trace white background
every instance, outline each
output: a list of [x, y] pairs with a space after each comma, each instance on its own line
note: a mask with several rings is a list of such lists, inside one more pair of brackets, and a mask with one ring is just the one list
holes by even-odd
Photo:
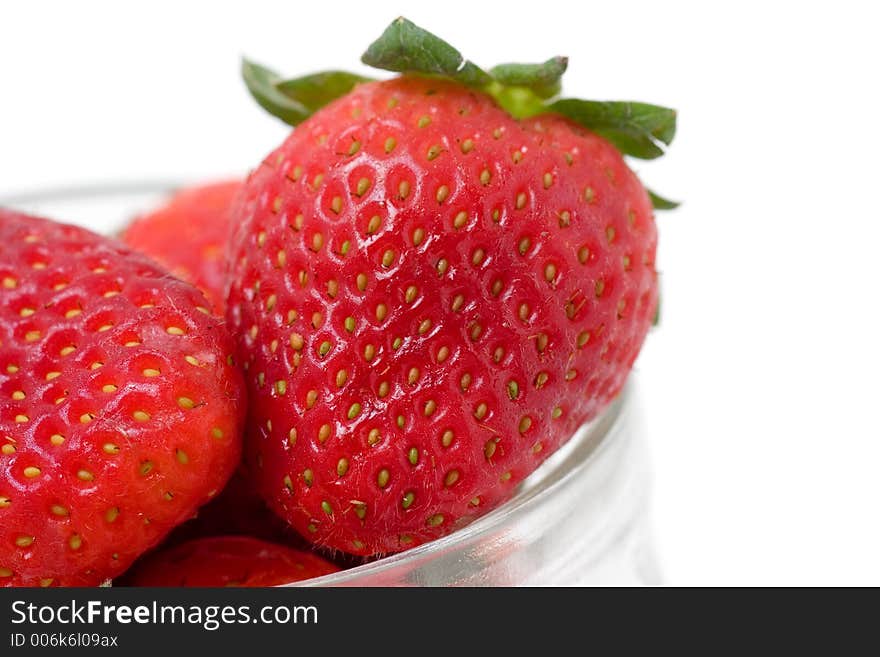
[[754, 3], [604, 2], [371, 2], [183, 3], [12, 2], [0, 4], [0, 196], [53, 185], [119, 180], [204, 178], [245, 172], [286, 134], [286, 128], [257, 109], [236, 76], [241, 53], [296, 75], [328, 67], [353, 68], [364, 47], [400, 12], [445, 37], [479, 64], [539, 60], [558, 53], [571, 56], [567, 93], [599, 99], [640, 99], [679, 108], [679, 135], [669, 155], [655, 163], [634, 165], [651, 187], [686, 202], [678, 212], [660, 215], [663, 318], [637, 364], [655, 471], [654, 523], [666, 581], [677, 584], [880, 584], [880, 431], [876, 411], [880, 365], [877, 258], [880, 253], [878, 40], [870, 3]]

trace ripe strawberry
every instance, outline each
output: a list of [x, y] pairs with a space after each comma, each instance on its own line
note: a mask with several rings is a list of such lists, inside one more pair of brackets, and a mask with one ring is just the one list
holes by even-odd
[[123, 239], [129, 246], [152, 257], [176, 276], [198, 287], [222, 316], [225, 291], [224, 248], [229, 233], [229, 209], [241, 186], [241, 181], [227, 181], [180, 190], [163, 206], [135, 220], [124, 232]]
[[[675, 122], [671, 110], [628, 103], [542, 102], [555, 91], [564, 59], [534, 66], [510, 65], [493, 69], [493, 79], [431, 35], [399, 20], [365, 55], [366, 62], [406, 72], [444, 73], [455, 81], [409, 75], [388, 81], [365, 83], [337, 72], [282, 83], [271, 71], [246, 63], [244, 73], [252, 92], [265, 107], [295, 123], [301, 120], [296, 103], [315, 107], [314, 80], [332, 80], [342, 96], [307, 119], [248, 179], [233, 219], [240, 228], [231, 246], [232, 278], [227, 317], [237, 332], [251, 400], [247, 452], [261, 491], [272, 508], [312, 542], [363, 556], [398, 551], [443, 535], [508, 498], [517, 484], [619, 392], [646, 335], [657, 305], [656, 232], [650, 197], [610, 140], [644, 156], [672, 133], [666, 122], [649, 131], [645, 114]], [[592, 118], [608, 139], [561, 115]], [[425, 50], [435, 51], [428, 63], [447, 61], [446, 69], [418, 68]], [[511, 97], [501, 80], [519, 89]]]
[[228, 362], [232, 344], [222, 325], [208, 313], [203, 295], [191, 286], [169, 276], [148, 258], [86, 230], [0, 209], [0, 586], [96, 585], [116, 575], [221, 489], [238, 463], [244, 398], [240, 374]]
[[[243, 181], [224, 181], [186, 188], [179, 191], [162, 206], [138, 218], [127, 227], [122, 238], [129, 246], [150, 256], [178, 277], [201, 289], [219, 314], [223, 315], [225, 290], [225, 267], [223, 252], [230, 228], [230, 209]], [[174, 543], [199, 537], [226, 534], [247, 534], [271, 540], [286, 537], [286, 524], [269, 511], [244, 474], [237, 472], [219, 495], [200, 510], [197, 516], [178, 527], [167, 540]]]
[[149, 555], [133, 567], [123, 580], [127, 585], [157, 587], [256, 587], [284, 585], [336, 572], [340, 569], [316, 555], [246, 536], [220, 536], [193, 540]]

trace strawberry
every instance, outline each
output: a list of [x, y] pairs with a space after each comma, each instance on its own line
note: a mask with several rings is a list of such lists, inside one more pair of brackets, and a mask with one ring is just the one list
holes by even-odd
[[222, 536], [197, 539], [148, 555], [125, 575], [124, 581], [127, 585], [157, 587], [256, 587], [284, 585], [336, 572], [340, 569], [316, 555], [254, 538], [242, 536]]
[[223, 259], [224, 247], [229, 232], [229, 209], [241, 185], [241, 181], [227, 181], [184, 189], [178, 192], [163, 206], [137, 219], [126, 228], [123, 239], [129, 246], [150, 256], [176, 276], [198, 287], [222, 316], [225, 291], [225, 275]]
[[96, 585], [121, 573], [138, 555], [154, 545], [221, 489], [239, 462], [244, 395], [240, 373], [228, 363], [233, 345], [222, 324], [208, 313], [204, 296], [190, 285], [173, 278], [146, 257], [86, 230], [0, 209], [0, 586]]
[[655, 157], [674, 134], [675, 112], [645, 104], [546, 99], [554, 97], [566, 61], [560, 57], [538, 65], [505, 65], [485, 73], [447, 44], [401, 18], [365, 53], [364, 62], [405, 73], [396, 79], [374, 83], [337, 71], [284, 82], [270, 70], [245, 61], [244, 79], [261, 105], [298, 127], [249, 177], [232, 221], [239, 227], [230, 249], [232, 279], [227, 318], [237, 333], [251, 401], [246, 451], [260, 490], [271, 507], [313, 543], [363, 556], [395, 552], [441, 536], [507, 500], [522, 480], [620, 391], [657, 310], [656, 240], [652, 198], [624, 161], [621, 151], [640, 157]]
[[[212, 303], [215, 310], [223, 314], [225, 292], [224, 247], [230, 228], [230, 209], [243, 181], [229, 180], [185, 188], [177, 192], [162, 206], [135, 219], [125, 230], [122, 239], [129, 246], [150, 256], [178, 277], [198, 287]], [[185, 539], [222, 534], [248, 534], [269, 539], [285, 536], [284, 524], [268, 510], [260, 497], [249, 483], [242, 471], [233, 476], [226, 488], [214, 499], [199, 511], [197, 516], [175, 530], [169, 541], [175, 543]]]

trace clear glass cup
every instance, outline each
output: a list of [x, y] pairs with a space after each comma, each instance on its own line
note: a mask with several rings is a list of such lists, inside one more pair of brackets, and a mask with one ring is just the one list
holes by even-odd
[[[636, 383], [632, 377], [622, 393], [600, 417], [580, 429], [574, 437], [519, 486], [516, 495], [504, 505], [450, 535], [408, 551], [296, 585], [317, 586], [497, 586], [520, 585], [618, 585], [653, 584], [661, 582], [650, 532], [650, 471], [648, 453], [639, 424]], [[175, 185], [159, 183], [124, 183], [59, 189], [0, 196], [0, 204], [110, 234], [116, 233], [129, 218], [157, 204]]]

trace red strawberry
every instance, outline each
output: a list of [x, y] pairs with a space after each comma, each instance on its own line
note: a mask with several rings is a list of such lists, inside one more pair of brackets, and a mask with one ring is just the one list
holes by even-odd
[[[242, 181], [225, 181], [187, 188], [179, 191], [162, 206], [138, 218], [127, 227], [122, 239], [130, 246], [150, 256], [178, 277], [199, 287], [222, 316], [225, 291], [225, 277], [223, 253], [230, 226], [230, 208], [242, 185]], [[248, 534], [274, 540], [283, 536], [286, 525], [270, 512], [243, 473], [237, 473], [218, 496], [198, 512], [198, 516], [178, 528], [168, 539], [175, 543], [185, 539], [224, 534]]]
[[[517, 484], [619, 392], [646, 335], [657, 305], [656, 232], [650, 197], [611, 142], [567, 118], [540, 110], [550, 64], [493, 69], [496, 79], [531, 85], [528, 118], [519, 121], [479, 88], [485, 73], [459, 58], [451, 58], [447, 73], [469, 83], [412, 76], [358, 86], [305, 121], [249, 178], [233, 220], [241, 227], [231, 249], [233, 273], [227, 316], [237, 331], [252, 403], [247, 449], [261, 490], [272, 508], [314, 543], [364, 555], [398, 551], [443, 535], [508, 498]], [[385, 48], [406, 71], [428, 48], [449, 55], [423, 31], [407, 45], [411, 23], [395, 23], [364, 59], [389, 68]], [[264, 105], [283, 116], [283, 91], [296, 98], [303, 81], [278, 82], [268, 70], [245, 64], [249, 85]], [[596, 107], [563, 100], [549, 110], [576, 114]], [[640, 113], [645, 106], [605, 104], [609, 112]], [[626, 142], [610, 129], [607, 136]]]
[[316, 555], [245, 536], [224, 536], [197, 539], [149, 555], [125, 575], [125, 583], [132, 586], [171, 587], [183, 586], [188, 587], [256, 587], [284, 585], [336, 572], [340, 569]]
[[240, 375], [228, 362], [232, 344], [222, 325], [208, 313], [203, 295], [191, 286], [169, 276], [146, 257], [88, 231], [0, 209], [0, 525], [0, 585], [95, 585], [116, 575], [221, 489], [239, 461], [244, 392]]
[[135, 220], [125, 231], [123, 239], [128, 245], [152, 257], [176, 276], [198, 287], [222, 314], [225, 280], [223, 253], [229, 230], [229, 209], [241, 185], [241, 181], [228, 181], [180, 190], [162, 207]]

